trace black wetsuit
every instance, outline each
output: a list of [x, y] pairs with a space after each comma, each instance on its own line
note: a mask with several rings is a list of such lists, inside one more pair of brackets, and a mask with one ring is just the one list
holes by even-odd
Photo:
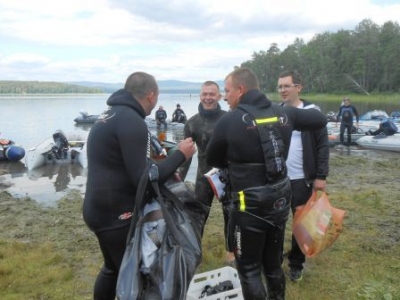
[[[149, 133], [144, 119], [146, 115], [140, 104], [134, 99], [130, 93], [122, 89], [111, 95], [107, 101], [109, 107], [99, 118], [90, 130], [87, 143], [88, 169], [86, 191], [83, 206], [83, 216], [87, 225], [97, 236], [104, 259], [104, 265], [97, 278], [94, 294], [94, 299], [114, 299], [117, 277], [125, 248], [127, 235], [135, 202], [136, 191], [141, 175], [145, 168], [148, 154]], [[176, 151], [165, 160], [158, 163], [161, 181], [165, 181], [173, 174], [178, 166], [185, 161], [185, 155], [180, 151]]]
[[[288, 201], [285, 212], [272, 222], [268, 219], [272, 213], [264, 211], [265, 202], [259, 202], [260, 208], [252, 207], [253, 213], [243, 212], [238, 199], [236, 210], [232, 216], [232, 222], [235, 229], [235, 247], [234, 251], [243, 293], [245, 299], [266, 299], [267, 295], [261, 276], [261, 271], [265, 275], [268, 292], [268, 299], [285, 299], [285, 277], [281, 265], [286, 221], [290, 211], [290, 185], [286, 176], [285, 165], [280, 159], [286, 160], [293, 128], [300, 131], [323, 128], [327, 122], [326, 117], [317, 110], [302, 110], [292, 107], [281, 107], [273, 103], [257, 90], [250, 90], [242, 96], [238, 108], [222, 117], [215, 127], [213, 135], [207, 148], [207, 163], [212, 166], [220, 168], [229, 168], [229, 178], [232, 191], [232, 196], [250, 188], [270, 189], [274, 187], [274, 182], [268, 182], [268, 178], [274, 174], [267, 175], [268, 166], [265, 160], [265, 153], [260, 141], [260, 136], [251, 115], [240, 108], [244, 104], [250, 105], [261, 111], [276, 111], [279, 122], [277, 129], [279, 133], [278, 139], [269, 144], [273, 149], [275, 144], [283, 146], [283, 152], [279, 154], [269, 162], [273, 165], [278, 161], [281, 168], [277, 168], [278, 184], [285, 180], [285, 185], [275, 190], [274, 193], [283, 193], [284, 201]], [[273, 206], [283, 204], [278, 200], [273, 200]], [[264, 197], [268, 199], [270, 195], [266, 193]]]
[[160, 126], [162, 123], [165, 127], [166, 125], [167, 114], [166, 111], [162, 109], [158, 109], [155, 114], [155, 118], [158, 126]]
[[172, 118], [172, 122], [185, 123], [186, 121], [186, 116], [184, 112], [181, 108], [177, 108], [173, 113]]
[[357, 123], [359, 120], [359, 116], [357, 110], [354, 106], [350, 105], [346, 106], [347, 105], [342, 105], [339, 110], [337, 117], [337, 121], [341, 120], [340, 129], [340, 143], [342, 143], [343, 145], [344, 139], [344, 133], [347, 129], [347, 143], [350, 144], [351, 142], [351, 134], [353, 126], [353, 115], [354, 117], [355, 115]]
[[213, 168], [206, 163], [206, 147], [212, 135], [216, 123], [226, 112], [220, 108], [219, 103], [215, 110], [204, 110], [202, 105], [200, 103], [198, 109], [199, 113], [191, 117], [186, 123], [184, 129], [184, 138], [191, 137], [196, 144], [198, 152], [198, 165], [195, 186], [195, 194], [199, 201], [208, 206], [211, 206], [214, 195], [212, 190], [206, 179], [202, 176]]

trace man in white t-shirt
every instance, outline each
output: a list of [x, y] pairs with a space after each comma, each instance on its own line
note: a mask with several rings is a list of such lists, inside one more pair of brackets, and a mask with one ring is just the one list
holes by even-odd
[[[319, 130], [305, 132], [293, 131], [289, 151], [288, 158], [286, 162], [292, 189], [292, 202], [291, 206], [293, 215], [297, 206], [305, 204], [310, 197], [313, 190], [325, 191], [326, 187], [326, 179], [329, 169], [329, 144], [327, 130], [328, 129], [324, 128]], [[320, 110], [319, 107], [300, 98], [300, 93], [302, 89], [302, 83], [300, 77], [296, 71], [284, 71], [279, 76], [277, 89], [281, 97], [282, 105], [288, 105], [296, 107], [300, 109], [316, 109]], [[292, 236], [292, 245], [288, 256], [290, 272], [289, 276], [292, 281], [297, 281], [301, 280], [305, 261], [305, 256], [301, 251], [293, 235]]]

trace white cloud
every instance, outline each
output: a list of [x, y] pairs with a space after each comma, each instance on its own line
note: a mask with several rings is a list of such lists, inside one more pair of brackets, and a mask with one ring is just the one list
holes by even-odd
[[307, 43], [315, 34], [327, 31], [335, 32], [340, 29], [352, 29], [364, 19], [368, 18], [380, 25], [387, 21], [400, 21], [400, 4], [389, 1], [349, 0], [326, 1], [308, 0], [304, 1], [290, 0], [277, 1], [253, 0], [186, 1], [182, 0], [90, 0], [50, 1], [44, 0], [18, 1], [0, 0], [0, 58], [1, 80], [50, 80], [65, 81], [80, 80], [114, 82], [123, 82], [131, 72], [141, 70], [154, 74], [157, 79], [177, 79], [193, 81], [202, 81], [208, 79], [221, 79], [236, 65], [250, 59], [253, 52], [268, 49], [273, 42], [282, 50], [297, 38], [303, 38]]

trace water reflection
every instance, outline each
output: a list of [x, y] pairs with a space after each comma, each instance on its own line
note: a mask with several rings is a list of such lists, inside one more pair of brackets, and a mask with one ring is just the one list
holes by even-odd
[[31, 180], [37, 180], [43, 178], [48, 178], [50, 182], [52, 182], [56, 192], [60, 192], [66, 190], [71, 182], [75, 180], [79, 177], [86, 176], [87, 170], [78, 164], [55, 164], [53, 165], [47, 165], [27, 171], [28, 177]]
[[[7, 191], [13, 196], [19, 198], [28, 197], [46, 206], [55, 206], [58, 200], [69, 193], [70, 190], [78, 190], [83, 196], [85, 192], [86, 188], [87, 169], [78, 164], [49, 164], [29, 171], [21, 160], [20, 162], [1, 162], [0, 167], [0, 191]], [[184, 138], [183, 127], [165, 128], [149, 128], [150, 132], [158, 136], [163, 134], [166, 140], [170, 141], [179, 142]], [[187, 180], [192, 181], [196, 176], [195, 171], [197, 168], [197, 157], [192, 162], [192, 166], [188, 173]], [[77, 124], [74, 126], [88, 133], [94, 124]]]
[[68, 194], [72, 190], [78, 190], [83, 196], [86, 186], [86, 182], [87, 170], [78, 164], [49, 164], [29, 171], [22, 162], [15, 163], [9, 162], [0, 164], [0, 191], [6, 191], [14, 197], [19, 198], [28, 197], [46, 206], [55, 206], [57, 200]]

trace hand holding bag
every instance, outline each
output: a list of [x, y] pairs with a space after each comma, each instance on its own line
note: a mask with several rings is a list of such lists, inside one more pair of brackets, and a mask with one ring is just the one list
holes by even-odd
[[293, 220], [293, 233], [300, 248], [307, 257], [313, 257], [331, 246], [339, 236], [342, 230], [342, 222], [346, 211], [333, 207], [330, 203], [327, 195], [324, 191], [319, 198], [318, 196], [318, 192], [314, 191], [312, 195], [306, 204], [297, 207]]

